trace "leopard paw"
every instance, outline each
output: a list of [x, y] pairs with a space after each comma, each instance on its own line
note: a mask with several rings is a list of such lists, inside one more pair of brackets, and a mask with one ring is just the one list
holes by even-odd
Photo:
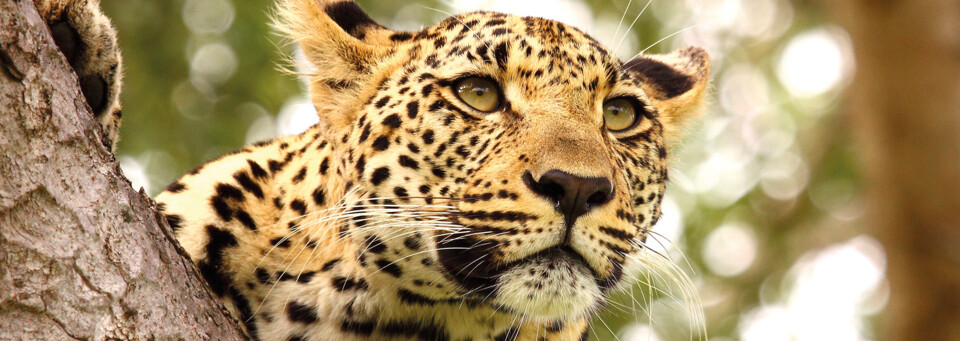
[[121, 107], [119, 101], [122, 71], [122, 62], [115, 30], [110, 21], [100, 10], [98, 0], [34, 0], [41, 15], [47, 24], [57, 45], [77, 75], [82, 92], [102, 129], [103, 143], [107, 148], [113, 150], [118, 139], [121, 119]]

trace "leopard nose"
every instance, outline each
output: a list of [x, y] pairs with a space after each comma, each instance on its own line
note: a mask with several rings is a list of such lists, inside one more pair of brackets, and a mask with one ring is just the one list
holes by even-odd
[[587, 177], [579, 176], [558, 170], [550, 170], [535, 180], [530, 172], [526, 172], [523, 177], [525, 184], [534, 192], [551, 200], [557, 205], [557, 209], [564, 215], [566, 226], [571, 227], [578, 218], [593, 209], [609, 202], [613, 197], [613, 185], [609, 179], [602, 177]]

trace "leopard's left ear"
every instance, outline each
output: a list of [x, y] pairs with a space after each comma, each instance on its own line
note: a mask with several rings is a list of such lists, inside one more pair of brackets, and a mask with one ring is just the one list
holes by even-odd
[[664, 55], [641, 55], [624, 64], [624, 69], [633, 74], [640, 80], [640, 84], [654, 103], [660, 114], [660, 120], [665, 130], [664, 134], [669, 144], [676, 143], [681, 137], [683, 128], [694, 120], [700, 117], [704, 102], [704, 95], [709, 83], [710, 73], [710, 66], [708, 54], [702, 49], [694, 47], [686, 47]]
[[278, 0], [274, 26], [288, 38], [299, 44], [306, 58], [312, 66], [310, 88], [311, 98], [321, 119], [329, 129], [340, 130], [348, 127], [356, 117], [352, 106], [360, 96], [360, 85], [369, 84], [374, 71], [382, 62], [390, 57], [396, 43], [408, 38], [409, 34], [395, 32], [375, 22], [354, 1], [344, 0]]

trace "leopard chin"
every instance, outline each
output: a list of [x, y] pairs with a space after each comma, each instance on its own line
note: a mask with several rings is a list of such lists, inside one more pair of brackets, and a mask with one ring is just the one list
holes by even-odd
[[603, 303], [602, 290], [590, 268], [580, 256], [567, 248], [556, 247], [531, 256], [503, 272], [496, 281], [496, 292], [494, 304], [536, 320], [550, 321], [587, 315]]

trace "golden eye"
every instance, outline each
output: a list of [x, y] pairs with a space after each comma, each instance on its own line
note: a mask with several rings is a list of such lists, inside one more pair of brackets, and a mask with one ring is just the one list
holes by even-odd
[[470, 77], [459, 81], [455, 85], [454, 89], [457, 95], [464, 103], [477, 110], [483, 112], [492, 112], [500, 107], [500, 100], [501, 96], [499, 88], [494, 81], [486, 78], [474, 77]]
[[608, 101], [603, 104], [604, 121], [607, 129], [611, 131], [621, 131], [633, 127], [638, 118], [638, 113], [633, 101], [625, 98], [617, 98]]

